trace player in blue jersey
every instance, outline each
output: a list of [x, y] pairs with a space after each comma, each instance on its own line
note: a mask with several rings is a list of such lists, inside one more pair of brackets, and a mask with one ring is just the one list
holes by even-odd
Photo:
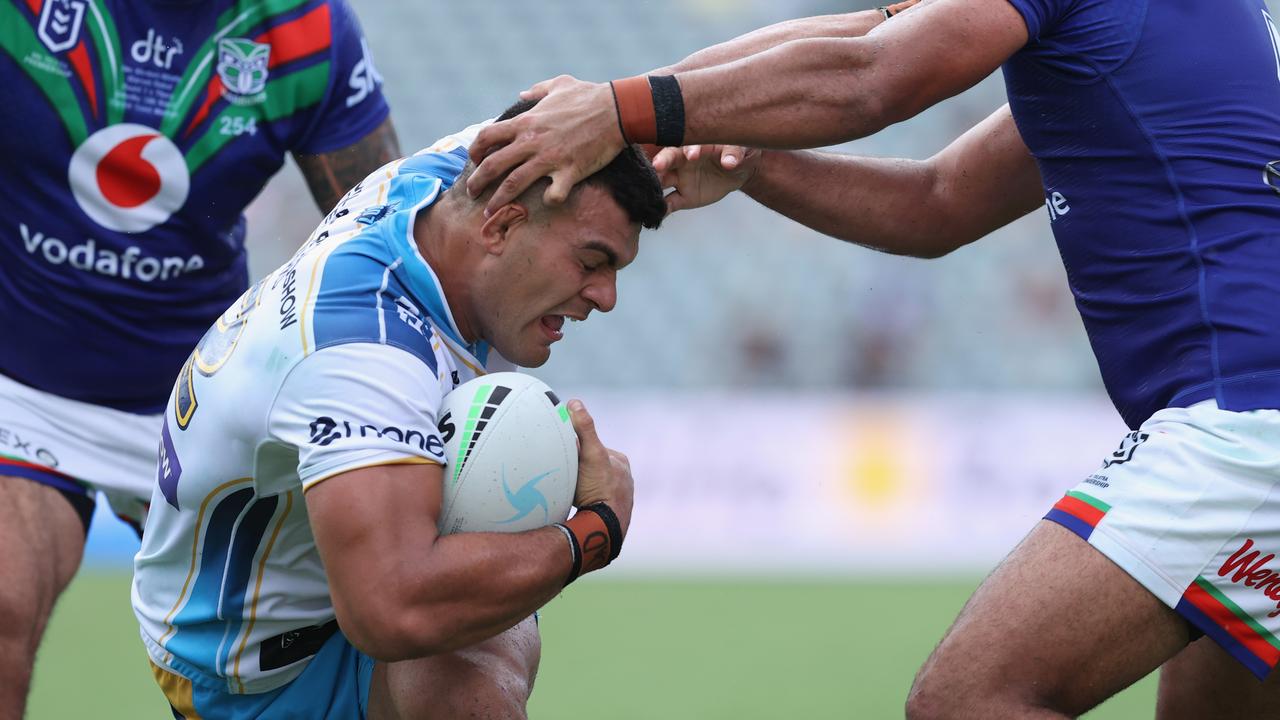
[[214, 317], [247, 287], [243, 209], [292, 152], [324, 212], [368, 172], [400, 154], [367, 44], [344, 0], [210, 0], [176, 3], [157, 0], [0, 0], [0, 80], [7, 94], [0, 106], [0, 194], [8, 203], [0, 218], [0, 439], [0, 665], [0, 719], [21, 717], [34, 655], [53, 604], [79, 565], [96, 492], [103, 492], [118, 516], [141, 524], [154, 479], [155, 439], [173, 375]]
[[695, 207], [738, 185], [762, 203], [828, 234], [885, 251], [924, 257], [943, 255], [1039, 207], [1046, 210], [1108, 391], [1133, 433], [1047, 515], [978, 590], [916, 679], [907, 707], [910, 718], [1078, 716], [1161, 665], [1160, 717], [1265, 717], [1280, 712], [1275, 666], [1280, 656], [1280, 379], [1280, 162], [1280, 33], [1262, 0], [1157, 3], [1144, 0], [924, 0], [859, 38], [846, 37], [855, 16], [812, 20], [759, 31], [653, 75], [597, 85], [560, 77], [532, 89], [546, 98], [534, 112], [482, 132], [472, 150], [486, 158], [470, 182], [481, 189], [515, 165], [490, 201], [498, 204], [534, 177], [551, 175], [550, 201], [629, 140], [664, 144], [721, 143], [771, 148], [810, 147], [865, 136], [967, 88], [1002, 66], [1010, 102], [928, 161], [880, 160], [814, 153], [713, 148], [665, 151], [656, 162], [678, 189], [669, 207]]
[[575, 513], [565, 524], [521, 533], [439, 533], [446, 429], [437, 429], [442, 400], [460, 384], [497, 367], [542, 365], [564, 333], [564, 322], [613, 309], [617, 273], [637, 256], [641, 227], [656, 227], [666, 213], [658, 178], [639, 149], [629, 149], [578, 187], [567, 205], [548, 209], [535, 189], [486, 217], [484, 200], [473, 200], [454, 182], [471, 168], [465, 148], [474, 130], [382, 167], [350, 191], [291, 260], [245, 293], [206, 334], [183, 367], [164, 415], [158, 476], [135, 568], [133, 603], [157, 680], [179, 718], [522, 718], [541, 652], [533, 613], [581, 573], [599, 569], [616, 557], [631, 519], [632, 482], [626, 457], [603, 446], [582, 404], [568, 404], [581, 446]]

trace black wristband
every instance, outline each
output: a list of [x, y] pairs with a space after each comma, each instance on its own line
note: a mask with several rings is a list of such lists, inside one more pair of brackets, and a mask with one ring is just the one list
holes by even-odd
[[555, 523], [554, 526], [563, 532], [569, 542], [572, 556], [570, 571], [566, 578], [564, 586], [568, 585], [578, 578], [581, 572], [582, 562], [582, 554], [580, 544], [572, 530], [562, 523]]
[[623, 540], [620, 523], [615, 513], [610, 506], [603, 502], [599, 502], [581, 508], [581, 510], [588, 510], [597, 514], [602, 520], [608, 530], [611, 550], [609, 559], [610, 563], [619, 556]]
[[683, 146], [685, 127], [685, 114], [683, 98], [679, 84], [674, 75], [649, 75], [648, 79], [653, 103], [656, 122], [656, 144], [660, 146]]

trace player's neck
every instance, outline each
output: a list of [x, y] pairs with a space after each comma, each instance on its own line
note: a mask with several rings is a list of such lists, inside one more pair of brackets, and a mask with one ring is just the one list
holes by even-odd
[[435, 273], [444, 292], [446, 302], [462, 337], [468, 343], [475, 342], [478, 336], [471, 314], [472, 301], [468, 276], [473, 272], [467, 255], [469, 242], [467, 209], [447, 195], [441, 201], [419, 213], [415, 220], [414, 238], [420, 253]]

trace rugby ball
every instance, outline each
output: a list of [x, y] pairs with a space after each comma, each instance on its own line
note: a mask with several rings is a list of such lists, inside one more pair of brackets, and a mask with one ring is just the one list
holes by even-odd
[[577, 481], [578, 456], [577, 441], [567, 407], [545, 383], [525, 373], [503, 372], [481, 376], [458, 386], [443, 399], [438, 428], [445, 443], [444, 494], [438, 528], [443, 535], [459, 532], [520, 532], [563, 521], [568, 517]]

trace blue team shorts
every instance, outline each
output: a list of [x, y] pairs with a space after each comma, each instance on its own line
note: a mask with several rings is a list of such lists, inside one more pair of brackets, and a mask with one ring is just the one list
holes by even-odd
[[188, 672], [181, 660], [173, 660], [175, 673], [152, 664], [154, 675], [169, 701], [175, 718], [182, 720], [277, 720], [300, 718], [323, 720], [362, 720], [367, 717], [370, 682], [375, 661], [351, 645], [339, 631], [328, 639], [301, 674], [287, 685], [272, 691], [252, 694], [234, 694], [227, 691], [225, 681], [212, 679], [203, 673]]

